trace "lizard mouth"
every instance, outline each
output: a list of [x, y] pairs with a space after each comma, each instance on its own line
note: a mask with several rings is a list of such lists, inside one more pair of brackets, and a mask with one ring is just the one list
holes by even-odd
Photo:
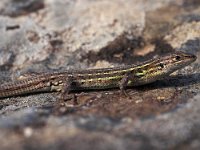
[[185, 54], [184, 57], [186, 61], [187, 62], [191, 62], [189, 63], [196, 61], [197, 57], [195, 55], [191, 54]]

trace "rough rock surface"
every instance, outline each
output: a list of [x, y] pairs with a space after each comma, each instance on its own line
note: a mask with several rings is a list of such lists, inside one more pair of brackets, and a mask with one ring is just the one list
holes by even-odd
[[200, 17], [200, 0], [194, 0], [118, 0], [112, 1], [100, 0], [1, 0], [0, 5], [0, 83], [9, 82], [16, 79], [22, 73], [59, 71], [73, 68], [77, 69], [107, 67], [140, 62], [170, 52], [178, 50], [194, 54], [198, 57], [196, 62], [177, 72], [172, 76], [149, 85], [139, 87], [135, 89], [131, 88], [126, 91], [132, 98], [130, 99], [120, 94], [119, 89], [94, 91], [78, 93], [78, 109], [74, 108], [69, 109], [63, 114], [55, 115], [53, 106], [58, 103], [58, 93], [50, 93], [33, 94], [9, 98], [0, 99], [0, 149], [71, 149], [119, 150], [140, 149], [200, 149], [200, 121], [199, 117], [200, 111]]

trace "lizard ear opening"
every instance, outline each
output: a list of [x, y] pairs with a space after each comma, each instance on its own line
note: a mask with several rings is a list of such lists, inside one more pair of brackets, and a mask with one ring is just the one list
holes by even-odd
[[139, 78], [143, 77], [146, 73], [145, 70], [144, 70], [140, 68], [137, 70], [136, 71], [135, 76]]

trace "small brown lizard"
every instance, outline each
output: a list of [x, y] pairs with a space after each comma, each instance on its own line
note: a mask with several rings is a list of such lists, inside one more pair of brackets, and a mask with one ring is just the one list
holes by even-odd
[[162, 57], [151, 60], [138, 65], [129, 65], [121, 67], [110, 68], [96, 69], [84, 70], [80, 71], [76, 70], [60, 72], [48, 73], [42, 73], [35, 75], [30, 76], [15, 82], [7, 83], [0, 85], [0, 98], [21, 95], [31, 93], [54, 91], [61, 92], [61, 98], [64, 99], [70, 91], [82, 90], [89, 89], [106, 89], [110, 88], [119, 87], [121, 91], [124, 91], [126, 87], [133, 86], [137, 86], [147, 84], [163, 78], [168, 76], [175, 71], [180, 69], [188, 65], [196, 60], [196, 56], [194, 55], [181, 52], [175, 52]]

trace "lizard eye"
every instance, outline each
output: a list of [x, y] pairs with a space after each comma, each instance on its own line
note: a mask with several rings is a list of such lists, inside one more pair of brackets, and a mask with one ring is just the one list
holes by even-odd
[[164, 68], [164, 64], [162, 63], [160, 63], [159, 66], [163, 69]]
[[177, 55], [176, 57], [175, 55], [175, 59], [178, 61], [180, 61], [181, 57]]

